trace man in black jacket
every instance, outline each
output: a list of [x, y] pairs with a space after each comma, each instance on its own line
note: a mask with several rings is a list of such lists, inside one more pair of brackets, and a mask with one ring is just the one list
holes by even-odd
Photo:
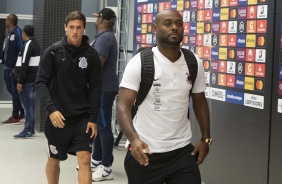
[[17, 87], [22, 105], [25, 111], [25, 126], [23, 130], [19, 134], [14, 136], [14, 138], [31, 138], [35, 134], [34, 129], [34, 116], [35, 104], [34, 100], [35, 90], [35, 82], [39, 64], [40, 58], [40, 49], [39, 45], [33, 37], [34, 35], [34, 28], [30, 25], [26, 25], [23, 29], [22, 33], [22, 37], [25, 42], [24, 48], [21, 51], [17, 61], [15, 69], [16, 69]]
[[13, 107], [12, 116], [10, 117], [6, 120], [0, 123], [3, 124], [18, 124], [20, 123], [20, 119], [24, 118], [24, 110], [21, 104], [18, 92], [16, 89], [17, 82], [15, 76], [14, 77], [15, 71], [15, 67], [19, 53], [21, 50], [23, 46], [22, 33], [21, 35], [22, 30], [17, 26], [18, 21], [18, 17], [14, 14], [11, 14], [6, 18], [5, 25], [8, 29], [8, 35], [5, 39], [3, 52], [2, 57], [2, 61], [4, 64], [4, 78], [8, 92], [12, 95], [12, 99]]
[[88, 44], [88, 37], [83, 36], [86, 23], [86, 18], [82, 13], [75, 11], [67, 14], [65, 25], [66, 36], [63, 37], [61, 41], [54, 44], [46, 50], [40, 63], [36, 83], [36, 93], [39, 97], [49, 113], [49, 119], [47, 117], [45, 133], [48, 141], [49, 155], [46, 167], [46, 172], [48, 183], [57, 184], [59, 180], [60, 167], [59, 166], [60, 160], [67, 160], [67, 153], [76, 155], [79, 167], [78, 178], [79, 183], [88, 184], [92, 183], [90, 161], [93, 139], [97, 134], [97, 127], [96, 122], [100, 105], [102, 69], [98, 53]]

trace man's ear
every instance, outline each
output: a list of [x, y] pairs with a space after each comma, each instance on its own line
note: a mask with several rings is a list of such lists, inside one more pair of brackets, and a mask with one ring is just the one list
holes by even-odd
[[152, 24], [152, 29], [153, 33], [155, 33], [156, 35], [157, 29], [157, 25], [156, 24]]

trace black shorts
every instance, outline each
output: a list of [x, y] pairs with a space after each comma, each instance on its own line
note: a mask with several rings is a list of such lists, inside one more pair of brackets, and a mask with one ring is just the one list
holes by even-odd
[[48, 152], [50, 157], [53, 158], [61, 160], [65, 160], [67, 159], [67, 155], [68, 153], [76, 156], [76, 152], [81, 151], [87, 151], [91, 152], [92, 150], [92, 146], [93, 138], [90, 138], [90, 137], [92, 133], [91, 129], [87, 134], [86, 130], [88, 122], [88, 115], [82, 115], [84, 116], [79, 116], [67, 118], [66, 117], [64, 122], [65, 124], [64, 128], [55, 128], [51, 122], [49, 116], [46, 121], [45, 135], [48, 141]]
[[128, 179], [128, 184], [165, 184], [163, 183], [170, 184], [201, 184], [201, 178], [199, 168], [196, 162], [196, 157], [191, 155], [192, 150], [193, 152], [194, 146], [190, 144], [182, 148], [168, 152], [162, 153], [154, 153], [151, 155], [147, 155], [149, 159], [149, 165], [147, 166], [140, 165], [131, 154], [131, 151], [128, 151], [124, 162], [125, 169]]

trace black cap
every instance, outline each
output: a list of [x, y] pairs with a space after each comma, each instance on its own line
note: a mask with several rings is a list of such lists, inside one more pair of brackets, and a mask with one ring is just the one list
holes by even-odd
[[101, 18], [109, 21], [115, 21], [116, 17], [116, 15], [114, 11], [112, 9], [108, 8], [104, 8], [97, 14], [98, 13], [93, 13], [94, 16], [103, 17]]

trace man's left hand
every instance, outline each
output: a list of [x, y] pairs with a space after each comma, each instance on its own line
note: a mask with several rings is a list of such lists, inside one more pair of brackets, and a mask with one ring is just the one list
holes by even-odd
[[97, 124], [96, 123], [88, 122], [86, 132], [87, 134], [91, 128], [92, 132], [92, 133], [90, 137], [91, 138], [96, 138], [97, 134]]
[[202, 141], [199, 141], [195, 146], [195, 147], [192, 153], [191, 153], [193, 156], [196, 155], [197, 151], [199, 153], [199, 157], [198, 158], [197, 163], [199, 166], [202, 162], [203, 163], [204, 160], [207, 155], [208, 155], [209, 151], [209, 145], [206, 143]]
[[17, 91], [20, 92], [22, 91], [22, 84], [17, 83]]

